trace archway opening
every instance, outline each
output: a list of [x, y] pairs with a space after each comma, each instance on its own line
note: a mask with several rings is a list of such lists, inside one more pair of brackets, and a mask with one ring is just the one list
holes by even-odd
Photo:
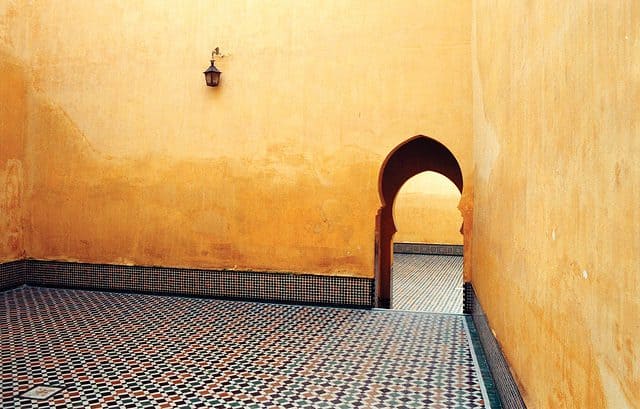
[[393, 258], [391, 280], [391, 308], [400, 310], [438, 313], [459, 314], [463, 313], [463, 236], [460, 231], [463, 219], [457, 207], [462, 197], [456, 185], [439, 173], [428, 171], [417, 174], [406, 181], [399, 190], [393, 204], [393, 218], [397, 231], [393, 237]]
[[403, 184], [413, 176], [426, 171], [436, 172], [445, 176], [456, 186], [460, 193], [463, 188], [463, 179], [461, 169], [456, 159], [446, 146], [434, 139], [423, 135], [418, 135], [406, 141], [394, 149], [383, 162], [379, 175], [378, 185], [381, 202], [381, 206], [376, 216], [375, 249], [376, 306], [388, 309], [391, 305], [391, 271], [393, 259], [393, 237], [397, 230], [393, 217], [393, 205], [395, 197]]

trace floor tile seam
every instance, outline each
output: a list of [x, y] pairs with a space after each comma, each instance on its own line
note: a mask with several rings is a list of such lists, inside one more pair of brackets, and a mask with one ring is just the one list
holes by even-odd
[[473, 344], [468, 326], [467, 320], [465, 318], [464, 323], [464, 328], [466, 335], [467, 340], [472, 357], [474, 368], [480, 382], [480, 386], [483, 398], [485, 402], [485, 409], [491, 409], [491, 405], [485, 383], [484, 378], [481, 372], [480, 367], [476, 353]]

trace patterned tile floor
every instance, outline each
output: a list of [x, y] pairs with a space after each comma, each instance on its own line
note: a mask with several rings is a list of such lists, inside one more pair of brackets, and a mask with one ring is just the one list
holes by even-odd
[[[372, 310], [357, 310], [224, 301], [217, 300], [26, 287], [0, 292], [0, 407], [21, 408], [143, 408], [234, 408], [477, 408], [484, 407], [485, 395], [469, 341], [464, 316]], [[65, 389], [44, 402], [17, 397], [38, 383]]]
[[458, 314], [462, 314], [463, 308], [462, 256], [427, 255], [395, 253], [392, 277], [392, 308], [397, 310]]

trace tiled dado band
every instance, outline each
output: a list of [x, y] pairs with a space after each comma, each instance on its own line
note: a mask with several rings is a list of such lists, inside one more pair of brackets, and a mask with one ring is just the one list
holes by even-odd
[[432, 244], [412, 243], [394, 243], [394, 253], [416, 254], [437, 255], [442, 255], [463, 256], [463, 245]]
[[0, 288], [8, 288], [23, 284], [42, 286], [178, 295], [197, 296], [230, 299], [302, 304], [325, 305], [364, 308], [372, 308], [374, 300], [374, 279], [363, 278], [284, 273], [231, 271], [158, 267], [148, 267], [49, 261], [27, 260], [13, 263], [0, 264]]
[[521, 395], [500, 347], [490, 328], [485, 314], [476, 296], [474, 289], [470, 283], [465, 283], [465, 313], [471, 314], [472, 319], [490, 371], [503, 408], [526, 409], [526, 405], [522, 399]]
[[0, 290], [16, 287], [24, 284], [25, 272], [25, 264], [26, 264], [24, 260], [15, 261], [0, 263]]

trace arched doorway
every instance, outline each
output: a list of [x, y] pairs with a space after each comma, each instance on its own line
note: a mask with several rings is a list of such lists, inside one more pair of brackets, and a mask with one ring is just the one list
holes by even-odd
[[398, 192], [404, 183], [413, 176], [426, 171], [432, 171], [442, 174], [453, 182], [461, 193], [463, 188], [463, 180], [461, 168], [453, 154], [441, 143], [427, 136], [419, 135], [406, 141], [394, 149], [387, 157], [383, 163], [380, 171], [378, 184], [381, 206], [376, 216], [375, 252], [376, 298], [376, 306], [383, 308], [389, 308], [391, 304], [391, 270], [393, 259], [393, 248], [392, 238], [397, 230], [393, 218], [393, 202]]

